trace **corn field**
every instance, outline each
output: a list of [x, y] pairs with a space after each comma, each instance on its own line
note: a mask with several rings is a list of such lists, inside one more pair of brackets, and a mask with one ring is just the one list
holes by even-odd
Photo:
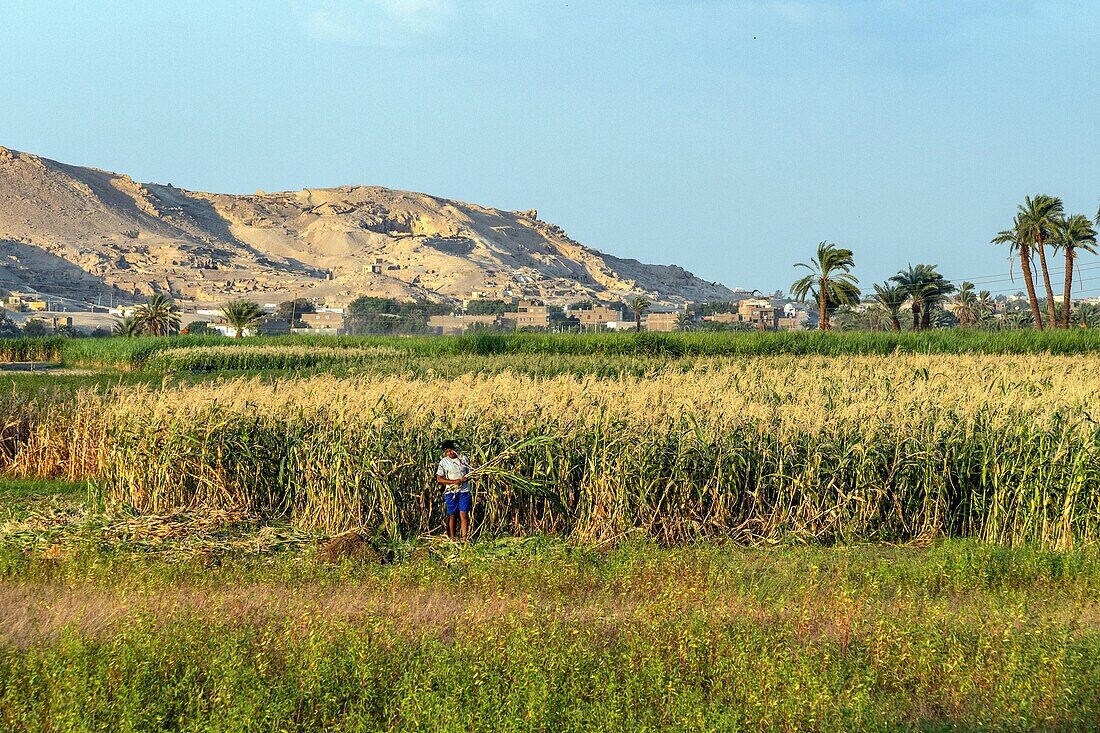
[[458, 356], [554, 356], [620, 358], [674, 358], [777, 356], [887, 356], [898, 354], [1005, 355], [1053, 354], [1083, 356], [1100, 353], [1100, 328], [1042, 332], [1029, 329], [1001, 332], [952, 329], [913, 333], [876, 332], [628, 333], [574, 334], [508, 333], [482, 332], [453, 337], [419, 336], [386, 336], [352, 337], [294, 335], [229, 340], [223, 337], [194, 335], [127, 338], [84, 338], [0, 339], [0, 361], [58, 361], [68, 366], [162, 371], [228, 369], [294, 369], [368, 363], [369, 353], [400, 354], [411, 360]]
[[12, 474], [92, 478], [96, 500], [108, 508], [128, 506], [147, 513], [213, 508], [288, 517], [301, 527], [334, 532], [356, 527], [398, 536], [430, 530], [442, 520], [440, 489], [432, 483], [440, 440], [453, 437], [477, 466], [506, 455], [506, 471], [490, 472], [475, 481], [475, 530], [485, 534], [553, 533], [596, 542], [640, 533], [670, 544], [706, 539], [764, 542], [920, 541], [961, 535], [992, 542], [1066, 548], [1096, 543], [1100, 533], [1100, 358], [1041, 356], [909, 356], [886, 357], [769, 357], [699, 360], [693, 370], [671, 369], [643, 377], [535, 376], [507, 373], [450, 378], [397, 376], [315, 377], [281, 380], [235, 379], [177, 387], [128, 387], [55, 398], [6, 398], [0, 460]]

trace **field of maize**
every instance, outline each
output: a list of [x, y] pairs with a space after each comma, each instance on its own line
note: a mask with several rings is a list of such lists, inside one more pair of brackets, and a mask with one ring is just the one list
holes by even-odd
[[1003, 332], [969, 331], [955, 329], [915, 333], [871, 332], [820, 333], [816, 332], [552, 334], [526, 333], [476, 333], [458, 337], [308, 336], [302, 335], [248, 338], [238, 341], [215, 336], [178, 336], [127, 338], [36, 338], [0, 339], [0, 362], [51, 361], [74, 367], [109, 367], [124, 370], [225, 370], [329, 368], [339, 366], [369, 366], [372, 352], [403, 356], [412, 361], [457, 356], [574, 356], [616, 358], [685, 358], [735, 356], [858, 356], [907, 354], [1002, 355], [1084, 355], [1100, 353], [1100, 328], [1041, 332], [1030, 330]]
[[1100, 357], [905, 355], [882, 356], [697, 357], [690, 363], [648, 363], [643, 374], [537, 376], [511, 371], [443, 377], [430, 373], [249, 377], [37, 395], [13, 392], [1, 399], [0, 468], [12, 475], [91, 479], [98, 506], [156, 512], [206, 507], [284, 517], [300, 527], [334, 532], [357, 527], [382, 536], [410, 536], [439, 526], [441, 498], [431, 479], [441, 439], [456, 438], [477, 465], [492, 461], [495, 467], [475, 482], [475, 529], [481, 536], [545, 533], [604, 543], [640, 534], [669, 545], [716, 538], [748, 543], [778, 542], [926, 541], [948, 536], [1061, 549], [1094, 545], [1100, 534]]

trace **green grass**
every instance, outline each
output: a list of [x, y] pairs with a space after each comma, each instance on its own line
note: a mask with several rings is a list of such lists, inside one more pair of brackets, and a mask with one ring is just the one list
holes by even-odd
[[60, 496], [79, 493], [87, 489], [86, 482], [69, 482], [61, 480], [32, 479], [22, 478], [0, 477], [0, 501], [45, 496]]
[[416, 543], [391, 566], [371, 563], [316, 564], [308, 552], [226, 557], [219, 563], [172, 564], [128, 554], [97, 566], [87, 558], [50, 560], [5, 582], [19, 584], [19, 600], [49, 613], [22, 611], [15, 619], [38, 618], [44, 625], [31, 632], [21, 625], [0, 643], [0, 721], [20, 730], [230, 730], [912, 730], [1090, 730], [1100, 723], [1100, 624], [1094, 612], [1100, 567], [1096, 554], [1006, 550], [960, 541], [924, 548], [877, 547], [748, 549], [711, 545], [674, 549], [632, 542], [610, 551], [544, 540], [476, 543], [465, 548]]
[[886, 621], [867, 629], [867, 639], [804, 639], [796, 624], [759, 625], [744, 619], [716, 625], [694, 614], [684, 619], [633, 619], [610, 630], [524, 616], [489, 631], [461, 626], [448, 636], [394, 637], [382, 623], [351, 627], [310, 621], [301, 632], [186, 621], [164, 625], [145, 618], [105, 639], [67, 636], [47, 645], [1, 653], [0, 668], [7, 681], [0, 697], [0, 718], [21, 730], [106, 730], [124, 720], [126, 730], [260, 731], [485, 730], [606, 731], [661, 730], [1088, 730], [1097, 724], [1098, 702], [1092, 680], [1098, 637], [1073, 638], [1060, 630], [1032, 627], [995, 641], [987, 630], [953, 623], [941, 629]]
[[88, 487], [86, 482], [71, 482], [60, 480], [26, 479], [0, 476], [0, 521], [22, 519], [32, 512], [60, 505], [71, 505], [75, 502], [82, 502], [86, 495]]
[[0, 339], [0, 361], [59, 361], [70, 366], [111, 367], [138, 370], [157, 353], [166, 349], [224, 345], [297, 345], [327, 349], [355, 349], [380, 345], [396, 349], [412, 357], [436, 357], [452, 355], [582, 355], [610, 357], [628, 356], [670, 358], [706, 356], [771, 355], [865, 355], [903, 353], [1000, 354], [1050, 353], [1067, 355], [1100, 352], [1100, 330], [983, 332], [954, 329], [921, 333], [819, 332], [738, 333], [602, 334], [481, 333], [455, 337], [350, 337], [306, 336], [260, 337], [231, 341], [217, 336], [200, 336], [91, 339]]
[[122, 385], [145, 384], [160, 385], [164, 379], [163, 375], [138, 372], [123, 372], [113, 369], [90, 369], [77, 372], [59, 371], [19, 372], [0, 372], [0, 393], [13, 393], [27, 395], [32, 395], [43, 392], [65, 393], [87, 388], [103, 390]]
[[[971, 541], [947, 541], [922, 548], [872, 545], [751, 548], [709, 542], [669, 549], [640, 539], [609, 546], [576, 544], [547, 538], [501, 538], [459, 545], [428, 538], [384, 545], [385, 554], [325, 562], [313, 541], [289, 547], [265, 541], [275, 527], [254, 526], [254, 541], [228, 545], [241, 531], [233, 526], [221, 529], [228, 550], [214, 557], [202, 547], [172, 559], [130, 537], [120, 540], [109, 518], [72, 516], [82, 531], [26, 549], [17, 526], [0, 522], [0, 727], [23, 731], [205, 731], [544, 730], [548, 731], [707, 730], [925, 731], [972, 730], [1094, 730], [1100, 723], [1100, 613], [1100, 552], [995, 547]], [[4, 481], [0, 495], [11, 498], [73, 500], [81, 487], [62, 483]]]

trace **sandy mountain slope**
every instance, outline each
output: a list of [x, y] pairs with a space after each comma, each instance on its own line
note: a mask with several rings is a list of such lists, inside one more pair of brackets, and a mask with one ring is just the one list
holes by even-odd
[[361, 295], [457, 300], [479, 291], [489, 297], [530, 297], [558, 303], [590, 298], [617, 301], [642, 293], [658, 304], [727, 299], [733, 295], [727, 287], [704, 281], [677, 266], [650, 265], [606, 255], [575, 242], [559, 227], [539, 220], [535, 211], [509, 212], [415, 193], [370, 186], [352, 186], [244, 196], [193, 192], [167, 185], [135, 183], [129, 176], [69, 165], [0, 147], [0, 289], [25, 290], [88, 301], [125, 300], [160, 292], [202, 305], [242, 296], [269, 303], [297, 295], [339, 306]]

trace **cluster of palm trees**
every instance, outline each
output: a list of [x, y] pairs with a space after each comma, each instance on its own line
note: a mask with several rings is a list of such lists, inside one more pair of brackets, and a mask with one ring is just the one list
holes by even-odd
[[[872, 328], [880, 327], [897, 331], [902, 330], [901, 311], [908, 306], [912, 315], [912, 329], [916, 331], [925, 330], [937, 325], [937, 317], [956, 289], [933, 265], [917, 264], [899, 272], [884, 283], [873, 285], [875, 293], [870, 299], [870, 306], [867, 310], [868, 321]], [[808, 270], [807, 274], [792, 284], [790, 291], [795, 298], [814, 301], [818, 310], [818, 328], [823, 331], [832, 329], [833, 316], [839, 310], [860, 303], [860, 291], [857, 278], [851, 273], [854, 263], [852, 251], [828, 242], [820, 242], [816, 256], [808, 263], [798, 263], [796, 267]], [[972, 289], [971, 283], [964, 283]]]
[[221, 314], [234, 329], [236, 338], [241, 338], [245, 330], [253, 327], [264, 317], [265, 313], [260, 305], [252, 301], [246, 300], [232, 300], [222, 308]]
[[973, 283], [964, 281], [952, 301], [950, 306], [960, 325], [964, 327], [971, 328], [990, 323], [993, 319], [996, 303], [990, 291], [986, 290], [976, 291]]
[[[1096, 253], [1097, 232], [1093, 221], [1083, 214], [1065, 215], [1063, 201], [1055, 197], [1042, 194], [1027, 199], [1018, 208], [1012, 228], [999, 233], [992, 242], [1011, 246], [1012, 262], [1018, 256], [1024, 279], [1030, 311], [1010, 313], [998, 324], [1007, 327], [1068, 328], [1073, 320], [1081, 325], [1100, 324], [1100, 309], [1083, 303], [1073, 315], [1071, 297], [1074, 264], [1080, 252]], [[938, 272], [935, 265], [912, 264], [883, 283], [874, 285], [866, 313], [870, 326], [902, 331], [902, 309], [909, 307], [912, 317], [912, 330], [920, 331], [953, 322], [950, 313], [962, 327], [975, 327], [994, 323], [995, 300], [989, 290], [976, 290], [973, 283], [964, 281], [959, 289]], [[809, 264], [799, 262], [796, 266], [809, 272], [791, 285], [790, 294], [801, 300], [812, 299], [818, 308], [819, 330], [831, 330], [833, 314], [860, 303], [858, 279], [851, 273], [854, 263], [852, 251], [828, 242], [820, 242], [816, 255]], [[1056, 301], [1050, 279], [1047, 255], [1047, 247], [1065, 257], [1065, 278], [1061, 304]], [[1035, 274], [1041, 275], [1045, 290], [1045, 325], [1035, 286]], [[1096, 226], [1100, 226], [1099, 211], [1095, 219]]]
[[130, 337], [145, 335], [159, 336], [177, 334], [180, 329], [179, 309], [167, 296], [156, 294], [150, 297], [149, 302], [138, 307], [133, 314], [122, 319], [116, 323], [113, 330], [115, 335]]
[[910, 265], [904, 270], [900, 271], [884, 283], [874, 285], [875, 293], [872, 297], [872, 315], [878, 315], [887, 322], [890, 330], [901, 331], [901, 311], [907, 304], [912, 314], [912, 331], [928, 330], [934, 326], [935, 314], [940, 313], [956, 289], [954, 285], [938, 272], [935, 265], [922, 264]]
[[[135, 309], [134, 313], [116, 322], [113, 331], [115, 335], [127, 337], [172, 335], [180, 333], [180, 322], [179, 309], [168, 297], [161, 294], [155, 294], [144, 304]], [[241, 337], [245, 330], [252, 328], [266, 315], [260, 304], [246, 300], [232, 300], [223, 307], [221, 313], [229, 325], [233, 327], [237, 338]]]
[[[1097, 232], [1089, 218], [1083, 214], [1066, 215], [1062, 199], [1044, 194], [1026, 198], [1024, 203], [1018, 207], [1012, 228], [1002, 231], [991, 242], [1010, 246], [1010, 259], [1019, 258], [1034, 326], [1041, 330], [1045, 325], [1054, 328], [1069, 328], [1071, 317], [1071, 293], [1074, 263], [1080, 251], [1096, 253]], [[1065, 261], [1063, 297], [1060, 318], [1056, 306], [1055, 296], [1052, 288], [1046, 254], [1048, 245], [1055, 252], [1062, 251]], [[1046, 325], [1044, 323], [1034, 283], [1033, 256], [1037, 257], [1046, 297]], [[1094, 221], [1100, 226], [1100, 210]]]

